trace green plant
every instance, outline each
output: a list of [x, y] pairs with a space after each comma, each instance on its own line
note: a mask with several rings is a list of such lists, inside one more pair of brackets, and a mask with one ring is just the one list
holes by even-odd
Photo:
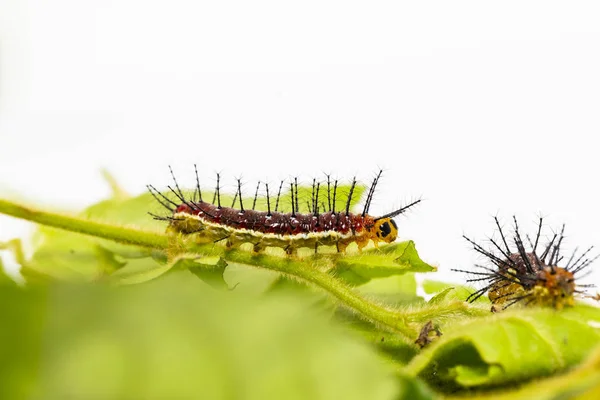
[[[191, 235], [167, 234], [163, 223], [152, 220], [146, 213], [158, 207], [149, 193], [131, 198], [115, 186], [114, 197], [90, 207], [77, 216], [45, 212], [0, 199], [0, 212], [42, 224], [32, 241], [36, 245], [32, 257], [26, 258], [17, 239], [0, 245], [15, 255], [27, 284], [20, 285], [0, 274], [1, 317], [2, 321], [0, 397], [89, 398], [437, 398], [451, 396], [486, 398], [500, 395], [545, 398], [566, 398], [592, 396], [600, 390], [600, 350], [592, 351], [600, 345], [600, 309], [582, 304], [560, 311], [538, 308], [510, 310], [491, 315], [486, 299], [470, 304], [463, 302], [469, 289], [430, 280], [423, 285], [426, 292], [434, 295], [428, 302], [417, 295], [414, 273], [437, 270], [420, 259], [412, 240], [357, 253], [304, 255], [298, 259], [267, 251], [256, 255], [245, 248], [229, 250], [219, 245], [197, 245]], [[420, 335], [427, 337], [423, 350], [415, 342]], [[433, 326], [442, 336], [427, 335]]]

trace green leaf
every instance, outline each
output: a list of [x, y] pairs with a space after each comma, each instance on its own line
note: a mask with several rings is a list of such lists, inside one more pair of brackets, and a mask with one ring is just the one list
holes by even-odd
[[154, 279], [174, 269], [184, 270], [188, 270], [198, 277], [206, 283], [218, 289], [224, 289], [229, 288], [222, 276], [227, 264], [221, 257], [203, 257], [192, 254], [183, 254], [168, 262], [165, 261], [159, 262], [152, 258], [136, 259], [128, 260], [127, 265], [110, 276], [108, 280], [112, 283], [122, 285], [137, 284], [146, 282]]
[[283, 294], [258, 299], [217, 291], [207, 291], [199, 281], [189, 279], [189, 272], [179, 271], [144, 285], [120, 287], [53, 285], [48, 291], [35, 288], [22, 291], [0, 287], [0, 300], [11, 307], [0, 307], [0, 320], [12, 329], [3, 330], [0, 351], [4, 360], [11, 360], [0, 365], [0, 398], [159, 398], [320, 399], [338, 398], [349, 399], [407, 399], [416, 392], [424, 399], [432, 398], [413, 377], [398, 378], [390, 365], [382, 361], [372, 349], [344, 332], [321, 315], [307, 310], [302, 302]]
[[305, 306], [311, 310], [330, 317], [334, 316], [336, 311], [341, 305], [330, 296], [326, 292], [319, 290], [312, 286], [284, 275], [280, 275], [266, 290], [263, 294], [270, 296], [276, 295], [277, 296], [282, 295], [292, 296], [300, 302], [304, 302]]
[[417, 295], [417, 285], [414, 273], [407, 273], [402, 275], [397, 275], [384, 278], [375, 278], [360, 286], [356, 289], [360, 294], [367, 298], [372, 298], [387, 305], [393, 306], [406, 305], [410, 304], [413, 305], [423, 303], [423, 299]]
[[[453, 299], [465, 301], [471, 293], [475, 292], [476, 290], [468, 286], [457, 284], [453, 284], [431, 280], [424, 280], [422, 284], [423, 290], [428, 294], [439, 294], [443, 292], [446, 293], [442, 296], [447, 300]], [[488, 297], [484, 295], [475, 300], [475, 303], [490, 303]], [[449, 291], [449, 288], [454, 289]]]
[[109, 186], [111, 190], [112, 195], [112, 199], [123, 200], [131, 197], [127, 191], [121, 187], [117, 180], [112, 173], [111, 173], [106, 169], [102, 169], [101, 172], [105, 180]]
[[179, 258], [175, 263], [175, 268], [187, 269], [203, 281], [213, 287], [219, 289], [228, 289], [228, 286], [224, 279], [224, 271], [228, 264], [220, 257], [209, 257], [187, 256]]
[[339, 322], [356, 333], [364, 340], [370, 343], [389, 359], [400, 365], [405, 365], [418, 353], [419, 349], [414, 340], [401, 335], [394, 331], [368, 321], [353, 312], [340, 306], [335, 313], [335, 320]]
[[399, 373], [398, 378], [400, 385], [400, 393], [397, 398], [398, 399], [424, 400], [433, 399], [439, 399], [440, 397], [435, 395], [433, 391], [430, 389], [421, 381], [413, 378], [404, 373]]
[[[48, 227], [40, 227], [33, 236], [34, 252], [31, 260], [22, 260], [22, 274], [29, 280], [41, 280], [53, 279], [78, 282], [102, 279], [126, 265], [129, 259], [142, 257], [141, 261], [134, 262], [125, 272], [142, 268], [158, 268], [159, 264], [154, 264], [148, 257], [152, 255], [151, 251], [135, 246], [120, 244], [110, 241]], [[100, 202], [82, 212], [82, 216], [99, 221], [114, 223], [120, 225], [135, 225], [140, 227], [164, 230], [164, 225], [156, 222], [146, 213], [150, 209], [156, 208], [156, 202], [149, 193], [132, 198], [128, 198], [123, 195], [116, 198]]]
[[3, 361], [0, 365], [0, 399], [25, 399], [34, 398], [33, 394], [34, 390], [32, 383], [36, 381], [41, 367], [41, 356], [44, 344], [41, 339], [45, 319], [47, 312], [44, 306], [48, 295], [43, 288], [37, 287], [33, 290], [25, 290], [15, 284], [0, 284], [0, 318], [3, 327], [0, 331], [0, 357]]
[[518, 308], [482, 319], [475, 319], [459, 325], [455, 325], [450, 333], [445, 332], [443, 337], [412, 360], [407, 369], [411, 374], [420, 376], [437, 386], [446, 388], [492, 386], [548, 375], [572, 366], [581, 361], [600, 340], [600, 330], [591, 326], [589, 322], [600, 323], [600, 309], [582, 305], [558, 312], [552, 309], [522, 309]]
[[113, 253], [100, 246], [95, 239], [83, 235], [47, 227], [40, 227], [34, 238], [34, 243], [39, 243], [31, 259], [23, 263], [21, 271], [25, 278], [36, 277], [45, 277], [49, 279], [54, 279], [75, 282], [87, 282], [101, 279], [124, 266], [125, 262], [118, 260]]
[[[309, 212], [308, 203], [312, 202], [313, 192], [312, 186], [298, 186], [298, 199], [299, 212], [305, 213]], [[347, 203], [347, 195], [350, 190], [350, 185], [338, 185], [336, 192], [335, 211], [345, 210]], [[292, 210], [290, 201], [291, 197], [289, 191], [289, 184], [288, 187], [283, 187], [278, 210], [281, 212], [291, 212]], [[357, 184], [354, 189], [352, 198], [350, 204], [350, 211], [355, 210], [355, 207], [359, 204], [366, 189], [366, 185]], [[326, 188], [326, 182], [321, 184], [319, 192], [319, 198], [318, 203], [322, 213], [324, 204], [328, 210], [327, 186]], [[267, 202], [265, 196], [258, 196], [256, 204], [256, 210], [267, 210]], [[271, 200], [271, 207], [274, 207], [275, 198], [274, 197], [273, 186], [270, 186]], [[251, 198], [244, 198], [244, 205], [253, 204], [253, 197]], [[330, 199], [333, 206], [333, 182], [331, 182], [331, 195]], [[226, 204], [232, 204], [229, 202]]]
[[[160, 232], [164, 232], [168, 225], [163, 221], [158, 221], [148, 214], [149, 212], [160, 215], [164, 215], [164, 211], [149, 192], [135, 197], [118, 197], [102, 201], [85, 209], [80, 215], [87, 219], [123, 226], [126, 225]], [[117, 254], [125, 258], [142, 258], [150, 256], [148, 250], [140, 247], [117, 243], [113, 241], [103, 239], [95, 238], [96, 242], [112, 252]]]
[[168, 263], [160, 263], [150, 257], [145, 258], [131, 259], [127, 261], [125, 266], [111, 275], [108, 279], [109, 282], [120, 285], [126, 285], [144, 283], [156, 278], [166, 273], [172, 269], [174, 265], [174, 262]]
[[224, 272], [223, 276], [229, 287], [237, 293], [243, 293], [248, 295], [261, 296], [269, 289], [274, 282], [278, 280], [281, 275], [279, 273], [265, 269], [260, 269], [244, 264], [228, 262], [228, 265]]
[[435, 295], [427, 302], [432, 305], [443, 303], [442, 302], [447, 299], [450, 292], [455, 291], [455, 287], [448, 287]]
[[[143, 282], [152, 276], [159, 276], [170, 269], [159, 260], [154, 264], [148, 257], [158, 258], [150, 250], [135, 246], [122, 244], [108, 240], [47, 228], [41, 228], [37, 234], [37, 245], [33, 259], [24, 266], [23, 271], [30, 279], [43, 278], [76, 281], [89, 281], [99, 279], [124, 267], [129, 260], [133, 262], [116, 276], [132, 283], [138, 280], [133, 276], [141, 274], [139, 282]], [[434, 269], [419, 259], [413, 243], [409, 243], [382, 247], [381, 250], [374, 249], [360, 254], [341, 256], [337, 254], [319, 254], [306, 261], [325, 265], [329, 264], [335, 267], [335, 260], [341, 260], [339, 275], [352, 283], [365, 283], [373, 277], [389, 276], [407, 271], [421, 271]], [[136, 197], [127, 197], [113, 180], [112, 185], [118, 195], [112, 198], [91, 206], [81, 213], [84, 218], [117, 226], [123, 225], [159, 231], [166, 230], [165, 221], [155, 221], [147, 212], [164, 215], [165, 211], [149, 192]], [[356, 186], [351, 203], [351, 207], [359, 201], [364, 191], [364, 186]], [[299, 195], [311, 195], [312, 187], [298, 187]], [[320, 191], [320, 202], [326, 205], [329, 201], [324, 191]], [[215, 257], [224, 254], [220, 245], [213, 250]], [[258, 197], [257, 208], [266, 206], [264, 197]], [[232, 202], [233, 198], [223, 195], [221, 200], [226, 204]], [[350, 189], [340, 185], [338, 194]], [[339, 196], [336, 200], [337, 209], [341, 208]], [[185, 195], [191, 197], [191, 192], [186, 190]], [[246, 199], [246, 203], [251, 204], [252, 199]], [[285, 212], [285, 207], [282, 201], [281, 207]], [[173, 197], [172, 193], [164, 195]]]
[[[337, 253], [312, 255], [308, 257], [289, 257], [284, 254], [282, 249], [266, 249], [270, 250], [281, 250], [279, 255], [267, 251], [257, 254], [242, 248], [230, 249], [218, 244], [198, 244], [193, 235], [168, 234], [105, 222], [96, 221], [32, 209], [12, 202], [0, 199], [0, 211], [17, 217], [87, 235], [85, 238], [95, 237], [106, 238], [116, 242], [128, 244], [128, 248], [132, 248], [131, 243], [143, 247], [142, 251], [135, 250], [132, 254], [113, 249], [107, 244], [100, 247], [115, 261], [121, 263], [133, 258], [139, 260], [115, 276], [123, 282], [140, 283], [162, 275], [170, 269], [170, 265], [159, 266], [169, 255], [170, 259], [184, 253], [192, 253], [204, 257], [222, 257], [229, 265], [246, 264], [256, 268], [291, 276], [319, 287], [349, 307], [395, 330], [409, 338], [414, 335], [413, 328], [409, 326], [402, 311], [387, 309], [360, 297], [350, 287], [330, 273], [334, 268], [337, 260], [357, 260], [356, 256], [346, 255]], [[404, 265], [410, 262], [418, 267], [418, 256], [415, 251], [403, 251], [399, 254], [392, 254], [397, 247], [393, 245], [378, 250], [385, 264], [385, 255], [393, 255], [391, 261]], [[81, 274], [87, 278], [79, 280], [104, 280], [122, 265], [112, 268], [102, 265], [103, 268], [94, 268]], [[39, 279], [45, 280], [55, 278], [51, 273], [47, 275], [32, 268], [26, 269], [28, 280]], [[69, 251], [73, 252], [75, 242], [84, 243], [87, 248], [83, 250], [89, 254], [89, 243], [85, 243], [80, 237], [74, 236], [68, 242]], [[110, 200], [111, 204], [133, 201], [138, 199], [125, 199], [121, 197]], [[398, 274], [398, 268], [394, 266], [395, 271], [389, 271], [385, 274]], [[160, 264], [152, 264], [149, 256]], [[81, 267], [73, 263], [74, 271]], [[113, 209], [110, 204], [104, 211]], [[102, 212], [102, 205], [95, 211]], [[263, 279], [268, 285], [272, 284], [267, 279]], [[370, 277], [362, 280], [367, 281]]]
[[135, 224], [139, 228], [155, 229], [164, 230], [166, 227], [164, 221], [156, 221], [149, 213], [160, 214], [164, 213], [164, 208], [154, 199], [150, 193], [144, 193], [134, 197], [125, 197], [113, 198], [98, 202], [82, 211], [80, 215], [86, 218], [104, 222], [108, 222], [117, 223], [125, 225]]
[[351, 284], [358, 285], [363, 284], [374, 278], [379, 278], [402, 274], [409, 272], [427, 272], [436, 271], [437, 269], [421, 260], [416, 249], [413, 241], [400, 242], [365, 251], [359, 254], [347, 255], [338, 259], [335, 271], [336, 276]]
[[[595, 400], [600, 398], [600, 347], [596, 347], [591, 354], [581, 365], [565, 374], [544, 379], [539, 379], [527, 384], [518, 386], [517, 388], [511, 387], [484, 393], [480, 393], [468, 398], [483, 400], [527, 400], [531, 399], [542, 400], [562, 400], [566, 399]], [[457, 399], [463, 399], [466, 397], [457, 397]]]
[[[418, 353], [418, 347], [414, 342], [414, 338], [408, 338], [392, 330], [366, 320], [359, 314], [340, 307], [335, 314], [336, 319], [355, 331], [375, 346], [384, 354], [400, 365], [405, 365]], [[379, 304], [383, 304], [389, 307], [400, 307], [405, 308], [408, 304], [412, 308], [417, 308], [424, 303], [423, 299], [416, 294], [417, 285], [414, 273], [373, 279], [355, 289], [364, 297]]]

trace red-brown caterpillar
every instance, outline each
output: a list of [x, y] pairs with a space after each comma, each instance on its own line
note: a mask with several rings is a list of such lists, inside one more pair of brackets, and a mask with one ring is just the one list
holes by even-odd
[[515, 216], [513, 241], [516, 249], [510, 248], [497, 218], [495, 216], [495, 222], [500, 234], [502, 243], [489, 239], [495, 250], [487, 250], [467, 237], [463, 236], [473, 246], [476, 251], [486, 257], [495, 267], [491, 267], [480, 265], [475, 265], [481, 270], [477, 272], [453, 269], [455, 271], [476, 275], [478, 278], [468, 279], [467, 282], [484, 282], [485, 286], [470, 295], [466, 300], [472, 302], [476, 300], [487, 292], [492, 305], [492, 312], [503, 310], [521, 301], [525, 305], [532, 305], [549, 306], [559, 309], [574, 304], [574, 295], [582, 292], [580, 288], [590, 287], [594, 285], [583, 285], [576, 283], [575, 275], [580, 273], [598, 257], [587, 258], [593, 246], [578, 256], [576, 248], [566, 263], [561, 265], [563, 258], [560, 253], [564, 235], [564, 224], [559, 234], [555, 233], [538, 256], [538, 248], [543, 222], [540, 217], [537, 233], [534, 242], [527, 236], [530, 247], [529, 251], [525, 248]]
[[[350, 211], [353, 194], [357, 184], [356, 178], [352, 180], [344, 210], [336, 210], [338, 180], [333, 182], [327, 177], [326, 203], [321, 203], [322, 193], [320, 198], [321, 183], [313, 180], [312, 195], [308, 205], [309, 213], [300, 213], [297, 178], [288, 183], [291, 203], [291, 212], [280, 212], [279, 207], [284, 181], [281, 181], [273, 210], [271, 206], [272, 200], [268, 184], [265, 184], [267, 211], [255, 211], [260, 181], [255, 193], [252, 210], [244, 206], [240, 179], [231, 208], [221, 204], [220, 175], [217, 173], [217, 184], [212, 201], [208, 202], [203, 199], [196, 166], [196, 187], [191, 198], [186, 198], [180, 188], [171, 169], [175, 188], [168, 186], [169, 190], [180, 202], [175, 202], [155, 189], [152, 185], [148, 185], [148, 190], [161, 205], [170, 211], [171, 215], [163, 217], [152, 214], [154, 218], [169, 221], [169, 230], [186, 234], [195, 234], [199, 243], [207, 243], [224, 241], [228, 247], [236, 247], [244, 243], [251, 243], [255, 252], [259, 252], [268, 247], [283, 248], [287, 254], [294, 254], [298, 248], [310, 248], [316, 251], [319, 246], [335, 246], [338, 252], [344, 252], [349, 244], [356, 243], [360, 251], [372, 240], [376, 247], [379, 242], [390, 243], [397, 239], [397, 225], [392, 218], [403, 213], [421, 201], [419, 200], [379, 217], [368, 215], [376, 186], [382, 173], [381, 169], [374, 179], [369, 189], [362, 213], [356, 214]], [[233, 208], [237, 200], [240, 208]]]

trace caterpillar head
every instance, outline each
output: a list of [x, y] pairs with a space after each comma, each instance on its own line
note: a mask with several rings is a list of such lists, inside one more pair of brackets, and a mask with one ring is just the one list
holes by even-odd
[[397, 226], [395, 222], [392, 218], [381, 218], [374, 221], [373, 231], [379, 241], [390, 243], [394, 242], [397, 238], [398, 232]]
[[538, 282], [534, 289], [536, 296], [536, 303], [541, 305], [552, 306], [558, 309], [562, 309], [565, 305], [572, 306], [574, 303], [574, 294], [576, 291], [575, 279], [573, 273], [563, 268], [555, 266], [547, 266], [537, 272]]
[[[379, 217], [373, 219], [373, 225], [370, 231], [373, 240], [376, 242], [382, 241], [386, 243], [392, 243], [397, 239], [398, 233], [397, 224], [392, 218], [403, 213], [411, 207], [419, 203], [420, 199], [408, 204], [408, 205]], [[363, 218], [365, 213], [363, 212]]]

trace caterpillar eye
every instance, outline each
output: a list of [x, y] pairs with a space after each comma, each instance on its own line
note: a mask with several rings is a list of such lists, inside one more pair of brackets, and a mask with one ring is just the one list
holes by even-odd
[[380, 228], [381, 236], [382, 237], [384, 238], [388, 236], [391, 232], [391, 228], [389, 223], [388, 222], [384, 222], [386, 223], [381, 224]]

